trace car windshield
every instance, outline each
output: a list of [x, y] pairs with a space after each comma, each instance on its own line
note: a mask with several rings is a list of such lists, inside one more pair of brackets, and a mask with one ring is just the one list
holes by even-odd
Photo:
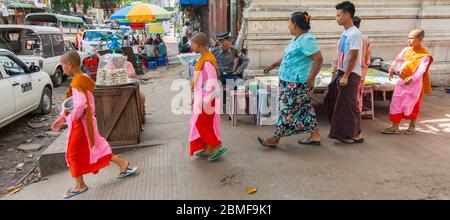
[[103, 39], [101, 38], [106, 39], [107, 34], [108, 35], [113, 33], [111, 32], [93, 31], [87, 31], [89, 32], [85, 32], [83, 39], [83, 40], [90, 41], [100, 41]]
[[0, 56], [0, 66], [1, 64], [4, 68], [7, 74], [11, 76], [14, 75], [16, 75], [23, 74], [25, 71], [18, 63], [7, 56], [1, 55]]

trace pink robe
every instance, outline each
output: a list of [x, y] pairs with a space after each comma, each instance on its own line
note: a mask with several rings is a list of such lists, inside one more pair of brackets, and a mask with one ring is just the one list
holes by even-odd
[[[94, 164], [102, 158], [112, 153], [111, 147], [104, 137], [99, 134], [97, 127], [97, 122], [95, 116], [95, 106], [94, 97], [92, 93], [88, 92], [89, 99], [90, 105], [92, 109], [93, 114], [92, 118], [93, 124], [95, 145], [90, 148], [90, 163]], [[73, 110], [69, 115], [65, 117], [68, 127], [68, 141], [71, 135], [73, 122], [79, 119], [81, 119], [86, 136], [88, 138], [88, 133], [85, 111], [87, 106], [86, 105], [86, 98], [84, 94], [76, 89], [72, 87], [73, 106]], [[64, 108], [59, 115], [64, 116]], [[66, 161], [68, 161], [67, 158], [67, 149], [66, 152]], [[69, 163], [66, 164], [70, 167]], [[66, 147], [68, 147], [68, 142]]]
[[215, 99], [215, 108], [207, 108], [203, 109], [209, 113], [214, 113], [214, 119], [213, 126], [216, 137], [220, 140], [220, 111], [221, 107], [218, 95], [215, 91], [221, 89], [216, 86], [220, 85], [215, 67], [209, 62], [205, 62], [204, 66], [195, 82], [194, 88], [194, 92], [193, 111], [191, 116], [190, 125], [190, 130], [189, 141], [191, 142], [196, 140], [201, 137], [199, 132], [196, 127], [197, 120], [202, 111], [200, 107], [200, 103], [204, 102], [208, 103], [214, 99]]
[[[390, 107], [390, 115], [403, 114], [407, 116], [412, 114], [415, 106], [420, 100], [421, 95], [423, 90], [423, 75], [427, 70], [432, 60], [430, 56], [425, 56], [421, 61], [418, 68], [415, 71], [413, 75], [413, 82], [409, 85], [405, 85], [403, 80], [399, 79], [396, 85], [395, 91], [394, 91]], [[407, 63], [403, 61], [403, 51], [396, 59], [390, 71], [402, 72]]]

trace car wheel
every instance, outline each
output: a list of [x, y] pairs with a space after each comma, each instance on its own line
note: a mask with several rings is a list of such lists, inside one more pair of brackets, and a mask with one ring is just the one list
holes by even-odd
[[51, 90], [47, 87], [45, 88], [44, 89], [41, 98], [41, 100], [38, 108], [37, 111], [38, 114], [45, 114], [43, 115], [49, 114], [52, 108], [52, 94]]
[[63, 74], [61, 70], [62, 69], [57, 68], [53, 76], [51, 77], [53, 84], [54, 87], [58, 87], [62, 85], [63, 81]]

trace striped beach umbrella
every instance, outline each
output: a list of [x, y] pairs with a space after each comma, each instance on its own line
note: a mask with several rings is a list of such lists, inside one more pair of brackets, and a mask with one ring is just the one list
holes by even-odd
[[133, 22], [146, 22], [166, 19], [170, 18], [172, 13], [168, 11], [163, 8], [153, 4], [149, 4], [140, 2], [136, 2], [128, 6], [121, 9], [112, 15], [111, 16], [111, 20], [117, 20], [121, 19], [126, 20]]

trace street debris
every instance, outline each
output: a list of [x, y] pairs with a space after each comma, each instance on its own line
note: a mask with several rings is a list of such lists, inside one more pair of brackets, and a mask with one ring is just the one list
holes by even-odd
[[26, 124], [30, 127], [36, 129], [36, 128], [40, 128], [44, 127], [48, 125], [47, 123], [35, 123], [30, 121]]
[[43, 146], [39, 144], [22, 144], [17, 147], [18, 150], [26, 153], [39, 151]]
[[62, 133], [60, 132], [49, 131], [45, 133], [47, 135], [53, 137], [57, 137]]
[[22, 163], [24, 162], [20, 163], [16, 166], [16, 170], [18, 171], [23, 170], [24, 163]]
[[239, 183], [240, 181], [235, 178], [234, 175], [230, 175], [232, 176], [227, 176], [225, 177], [221, 180], [222, 184], [226, 186], [229, 185], [234, 185]]
[[246, 193], [248, 194], [252, 194], [258, 191], [257, 190], [257, 189], [251, 186], [249, 186], [248, 188], [247, 186]]
[[17, 193], [18, 192], [23, 189], [23, 186], [12, 186], [7, 189], [7, 190], [10, 195], [13, 194]]

